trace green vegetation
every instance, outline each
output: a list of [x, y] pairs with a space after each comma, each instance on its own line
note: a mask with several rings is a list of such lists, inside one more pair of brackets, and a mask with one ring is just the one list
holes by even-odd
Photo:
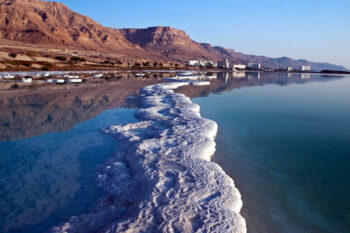
[[30, 61], [29, 61], [13, 60], [15, 61], [9, 61], [8, 63], [12, 65], [18, 66], [22, 65], [28, 67], [29, 67], [34, 63]]
[[106, 60], [101, 64], [109, 65], [113, 66], [114, 64], [115, 63], [107, 60]]
[[15, 53], [10, 53], [7, 55], [11, 58], [16, 58], [17, 56], [17, 54]]
[[75, 62], [85, 62], [86, 60], [87, 59], [80, 57], [74, 56], [70, 58], [70, 61]]
[[21, 63], [23, 66], [30, 67], [32, 64], [32, 62], [28, 61], [21, 61]]
[[119, 60], [115, 63], [119, 66], [120, 66], [124, 63]]
[[67, 61], [67, 58], [63, 56], [56, 56], [55, 59], [61, 61]]
[[17, 84], [12, 84], [11, 87], [13, 89], [19, 88], [19, 85]]

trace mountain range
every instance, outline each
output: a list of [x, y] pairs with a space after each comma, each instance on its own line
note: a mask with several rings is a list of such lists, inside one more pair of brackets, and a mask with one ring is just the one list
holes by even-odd
[[142, 58], [154, 60], [162, 60], [178, 62], [185, 62], [190, 59], [204, 59], [217, 61], [227, 58], [232, 63], [241, 63], [246, 64], [250, 62], [261, 63], [263, 67], [272, 68], [279, 68], [285, 66], [297, 67], [303, 65], [310, 65], [314, 71], [327, 70], [339, 70], [346, 71], [344, 67], [327, 63], [318, 63], [305, 60], [295, 60], [287, 57], [275, 58], [270, 58], [263, 56], [245, 55], [234, 50], [218, 46], [213, 46], [207, 43], [200, 43], [192, 40], [188, 34], [182, 30], [169, 27], [151, 27], [143, 29], [132, 28], [116, 29], [103, 26], [92, 19], [70, 10], [67, 6], [61, 3], [36, 0], [2, 0], [0, 3], [0, 40], [35, 44], [39, 46], [48, 46], [60, 48], [65, 48], [89, 51], [94, 51], [119, 54], [132, 58]]

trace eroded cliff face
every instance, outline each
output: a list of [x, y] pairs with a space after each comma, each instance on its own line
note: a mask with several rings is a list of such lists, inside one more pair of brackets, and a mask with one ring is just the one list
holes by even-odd
[[1, 38], [15, 41], [26, 42], [37, 44], [44, 44], [79, 48], [80, 49], [121, 52], [119, 51], [138, 53], [145, 53], [143, 49], [131, 43], [122, 36], [119, 31], [111, 28], [104, 27], [90, 18], [77, 13], [71, 10], [63, 4], [55, 2], [47, 2], [36, 0], [6, 0], [0, 3], [0, 30]]
[[152, 27], [144, 29], [121, 29], [120, 31], [123, 36], [129, 41], [138, 45], [148, 51], [158, 53], [166, 57], [176, 59], [183, 61], [196, 57], [207, 59], [211, 59], [216, 60], [220, 59], [220, 55], [212, 53], [199, 43], [193, 41], [187, 33], [182, 30], [177, 29], [170, 27]]
[[150, 27], [145, 29], [137, 29], [133, 28], [129, 29], [120, 29], [121, 34], [125, 36], [128, 40], [143, 47], [155, 45], [197, 45], [184, 31], [170, 27]]
[[57, 47], [117, 54], [121, 56], [143, 58], [154, 60], [165, 60], [170, 61], [185, 62], [189, 59], [205, 59], [217, 61], [227, 58], [234, 63], [242, 63], [246, 64], [250, 62], [261, 63], [263, 67], [275, 68], [279, 68], [283, 66], [290, 66], [297, 67], [301, 65], [311, 65], [312, 69], [318, 71], [325, 69], [336, 70], [347, 70], [343, 67], [325, 63], [315, 63], [304, 60], [294, 60], [286, 57], [278, 58], [270, 58], [262, 56], [247, 55], [236, 51], [218, 46], [212, 46], [207, 43], [199, 43], [192, 40], [188, 34], [181, 30], [169, 27], [151, 27], [144, 29], [116, 29], [105, 27], [86, 16], [76, 13], [63, 4], [54, 2], [50, 2], [35, 0], [4, 0], [0, 2], [0, 39], [4, 39], [12, 41], [36, 44], [39, 46], [50, 46]]

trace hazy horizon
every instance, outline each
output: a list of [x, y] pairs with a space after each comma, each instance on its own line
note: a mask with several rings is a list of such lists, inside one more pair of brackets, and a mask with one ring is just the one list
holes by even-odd
[[79, 0], [56, 0], [65, 4], [73, 10], [90, 17], [105, 26], [117, 28], [131, 27], [136, 28], [143, 28], [153, 26], [169, 26], [186, 31], [193, 40], [233, 49], [238, 52], [254, 55], [259, 55], [276, 58], [285, 56], [295, 59], [305, 59], [316, 62], [326, 62], [344, 66], [350, 70], [350, 47], [348, 43], [350, 39], [350, 14], [350, 2], [344, 0], [336, 1], [325, 0], [321, 2], [312, 0], [304, 1], [298, 0], [294, 1], [288, 0], [283, 2], [272, 0], [262, 3], [258, 0], [238, 1], [223, 0], [214, 2], [206, 0], [202, 1], [196, 0], [190, 2], [182, 0], [174, 2], [165, 2], [158, 0], [152, 0], [145, 2], [140, 2], [135, 0], [125, 1], [111, 1], [104, 0], [98, 1], [86, 0], [83, 5]]

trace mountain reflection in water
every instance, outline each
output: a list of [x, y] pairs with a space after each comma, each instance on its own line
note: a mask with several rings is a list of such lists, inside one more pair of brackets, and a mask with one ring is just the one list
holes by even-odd
[[227, 72], [225, 73], [217, 73], [217, 78], [210, 81], [212, 85], [208, 86], [200, 86], [196, 87], [190, 86], [184, 86], [177, 89], [177, 93], [178, 92], [182, 93], [191, 98], [210, 95], [212, 93], [218, 93], [231, 91], [237, 88], [248, 86], [260, 86], [272, 84], [278, 85], [282, 86], [292, 84], [303, 84], [307, 82], [320, 81], [328, 81], [332, 79], [339, 79], [345, 77], [341, 75], [324, 75], [304, 73], [289, 73], [283, 72], [279, 73], [273, 72]]
[[[133, 79], [123, 78], [115, 81], [96, 83], [87, 83], [77, 86], [69, 86], [44, 90], [12, 90], [0, 92], [0, 141], [6, 141], [0, 143], [0, 182], [1, 186], [0, 197], [1, 232], [43, 232], [49, 227], [67, 219], [72, 215], [78, 215], [91, 209], [102, 194], [94, 182], [97, 166], [103, 163], [116, 148], [118, 143], [112, 138], [101, 134], [99, 130], [112, 124], [122, 124], [134, 121], [131, 110], [115, 109], [121, 107], [137, 107], [137, 94], [142, 86], [163, 82], [158, 79]], [[217, 76], [209, 86], [189, 86], [181, 87], [177, 91], [185, 94], [190, 97], [206, 96], [212, 93], [219, 93], [246, 86], [256, 86], [272, 84], [283, 85], [316, 81], [325, 81], [343, 76], [324, 76], [309, 74], [240, 72], [238, 73], [212, 73], [211, 76]], [[67, 131], [62, 133], [45, 134], [51, 132], [60, 132]]]
[[36, 136], [50, 132], [58, 132], [68, 130], [78, 123], [90, 119], [106, 110], [121, 107], [135, 107], [134, 97], [142, 86], [158, 82], [160, 81], [156, 79], [145, 80], [129, 79], [122, 79], [120, 80], [102, 83], [89, 84], [85, 84], [67, 89], [57, 89], [19, 92], [16, 90], [4, 93], [0, 92], [0, 141], [9, 140], [16, 140]]
[[[160, 82], [160, 80], [154, 79], [147, 80], [133, 79], [122, 79], [117, 81], [90, 85], [87, 84], [72, 88], [66, 89], [59, 89], [40, 91], [31, 91], [16, 93], [15, 89], [12, 92], [0, 93], [0, 141], [9, 140], [16, 140], [35, 136], [50, 132], [56, 132], [65, 131], [71, 128], [76, 124], [91, 118], [108, 109], [123, 107], [135, 107], [134, 97], [142, 86]], [[181, 87], [177, 91], [185, 94], [190, 97], [206, 96], [211, 93], [228, 91], [245, 86], [255, 86], [271, 84], [284, 85], [295, 83], [303, 83], [313, 81], [323, 81], [333, 78], [339, 78], [343, 76], [322, 76], [310, 74], [288, 73], [233, 72], [229, 73], [211, 73], [218, 79], [211, 79], [211, 86], [202, 86], [198, 87], [188, 86]]]

